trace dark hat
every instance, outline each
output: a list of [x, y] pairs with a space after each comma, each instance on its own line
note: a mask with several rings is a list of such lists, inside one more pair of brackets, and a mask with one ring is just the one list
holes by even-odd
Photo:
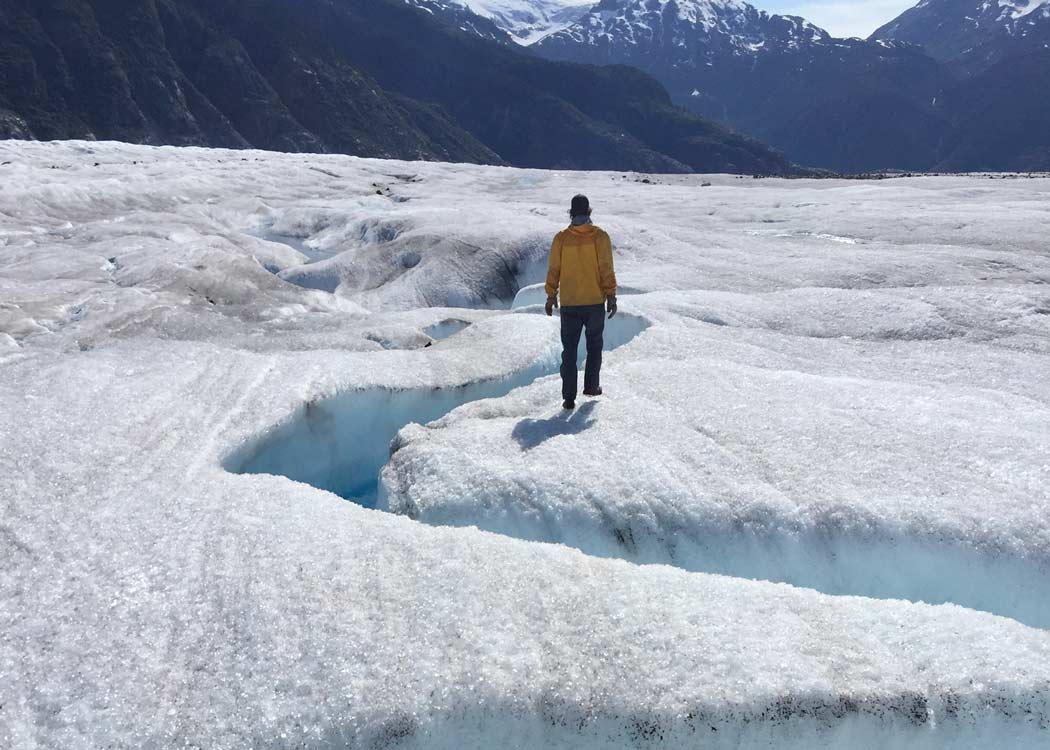
[[572, 198], [570, 212], [569, 211], [571, 217], [582, 215], [589, 215], [591, 211], [588, 198], [582, 194], [578, 194]]

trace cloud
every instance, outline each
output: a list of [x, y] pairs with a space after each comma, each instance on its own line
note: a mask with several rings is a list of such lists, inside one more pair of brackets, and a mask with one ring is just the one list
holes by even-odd
[[902, 12], [916, 4], [916, 0], [809, 0], [802, 2], [778, 3], [777, 13], [802, 16], [836, 36], [845, 37], [855, 36], [867, 37], [879, 27], [892, 20]]

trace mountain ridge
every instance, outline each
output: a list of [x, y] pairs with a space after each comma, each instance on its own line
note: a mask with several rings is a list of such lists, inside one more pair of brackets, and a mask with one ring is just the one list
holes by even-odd
[[[548, 34], [564, 27], [578, 18], [593, 4], [592, 0], [438, 0], [443, 3], [464, 6], [477, 15], [489, 20], [510, 35], [513, 40], [522, 45], [528, 45], [537, 41]], [[407, 0], [412, 3], [418, 0]]]
[[[1040, 52], [1050, 47], [1050, 0], [924, 0], [868, 38], [838, 39], [805, 19], [765, 12], [743, 0], [601, 0], [577, 22], [540, 40], [532, 49], [552, 59], [599, 64], [625, 64], [638, 67], [662, 82], [678, 105], [773, 145], [795, 162], [845, 172], [877, 170], [988, 169], [998, 163], [1011, 169], [1047, 169], [1046, 150], [1029, 136], [1014, 140], [1030, 144], [1023, 152], [995, 142], [994, 133], [978, 133], [977, 122], [1001, 122], [987, 104], [994, 101], [1008, 117], [1021, 118], [1050, 145], [1050, 118], [1018, 97], [1003, 98], [986, 82], [994, 78], [1015, 92], [1044, 90]], [[1005, 79], [1012, 60], [1016, 63], [1018, 82]]]
[[[661, 81], [679, 105], [772, 144], [798, 162], [841, 171], [861, 171], [883, 168], [919, 169], [930, 164], [927, 154], [941, 121], [931, 105], [938, 91], [951, 82], [951, 77], [914, 45], [894, 41], [876, 42], [859, 39], [837, 39], [819, 27], [799, 17], [770, 14], [742, 0], [602, 0], [575, 24], [540, 41], [533, 49], [553, 59], [600, 64], [633, 64]], [[929, 138], [909, 132], [917, 125], [932, 133]], [[900, 123], [893, 112], [908, 112], [911, 123]], [[881, 137], [882, 131], [898, 134], [900, 139]]]
[[1050, 47], [1050, 0], [924, 0], [875, 31], [870, 39], [904, 41], [921, 46], [935, 59], [956, 66], [968, 74], [978, 73], [1009, 57], [1034, 53]]
[[0, 137], [94, 138], [180, 145], [250, 146], [281, 151], [331, 151], [369, 156], [565, 168], [682, 172], [687, 171], [786, 172], [792, 168], [783, 156], [758, 143], [674, 107], [658, 83], [636, 71], [600, 69], [543, 60], [504, 40], [479, 38], [477, 31], [496, 28], [477, 18], [468, 34], [440, 14], [395, 0], [311, 0], [294, 8], [278, 0], [144, 0], [130, 9], [115, 0], [11, 0], [0, 8]]

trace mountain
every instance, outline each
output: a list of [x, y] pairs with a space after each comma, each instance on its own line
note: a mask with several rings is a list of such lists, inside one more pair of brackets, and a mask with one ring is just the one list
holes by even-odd
[[668, 89], [674, 101], [703, 116], [711, 117], [774, 145], [798, 162], [849, 171], [883, 168], [919, 169], [930, 165], [945, 123], [932, 105], [939, 90], [955, 81], [949, 73], [920, 49], [907, 43], [832, 38], [826, 31], [798, 17], [770, 14], [740, 0], [602, 0], [576, 23], [541, 40], [533, 49], [552, 59], [592, 63], [632, 64], [658, 78]]
[[917, 44], [961, 77], [936, 95], [935, 112], [947, 124], [936, 154], [935, 168], [946, 170], [1050, 170], [1050, 76], [1050, 0], [925, 0], [875, 32], [873, 39]]
[[[510, 43], [512, 38], [502, 23], [497, 23], [485, 14], [479, 13], [463, 4], [452, 0], [404, 0], [408, 5], [419, 8], [428, 13], [439, 23], [449, 28], [459, 30], [482, 38], [501, 43]], [[503, 17], [498, 17], [500, 21], [504, 21]]]
[[941, 110], [952, 125], [943, 143], [937, 168], [946, 171], [1050, 171], [1050, 98], [1044, 94], [1050, 90], [1050, 50], [1042, 49], [1036, 53], [1005, 59], [944, 93], [939, 100]]
[[289, 151], [330, 151], [369, 156], [452, 160], [540, 167], [658, 171], [716, 171], [780, 173], [791, 167], [781, 154], [674, 106], [660, 84], [639, 72], [623, 68], [600, 68], [542, 60], [515, 45], [476, 33], [495, 26], [475, 16], [459, 18], [474, 25], [464, 32], [444, 12], [396, 0], [206, 0], [6, 0], [0, 7], [0, 137], [117, 139], [131, 142], [253, 147]]
[[633, 58], [639, 62], [654, 54], [661, 56], [665, 64], [691, 66], [717, 62], [727, 55], [750, 57], [761, 51], [793, 50], [816, 44], [826, 44], [831, 38], [825, 31], [799, 17], [771, 15], [739, 0], [600, 0], [574, 23], [542, 40], [539, 47], [549, 50], [572, 45], [592, 48], [592, 57], [608, 62], [619, 62]]
[[[850, 172], [884, 169], [923, 170], [1049, 169], [1050, 120], [1039, 92], [1047, 90], [1046, 48], [1050, 47], [1050, 0], [925, 0], [867, 39], [838, 39], [803, 18], [766, 13], [742, 0], [602, 0], [591, 8], [567, 7], [577, 19], [560, 29], [550, 21], [552, 0], [462, 0], [502, 30], [518, 33], [517, 42], [530, 40], [537, 22], [548, 32], [528, 48], [551, 60], [632, 66], [651, 74], [665, 86], [676, 104], [775, 146], [795, 162]], [[452, 0], [405, 0], [430, 3], [433, 12], [459, 28], [481, 34], [477, 26], [461, 22], [465, 7]]]
[[[490, 21], [513, 37], [515, 41], [526, 45], [537, 41], [551, 32], [564, 28], [582, 16], [592, 4], [594, 0], [458, 0], [423, 0], [429, 2], [438, 2], [448, 6], [465, 6], [479, 16]], [[410, 2], [420, 2], [421, 0], [406, 0]]]
[[1009, 57], [1036, 53], [1050, 46], [1050, 0], [924, 0], [875, 32], [871, 39], [902, 41], [921, 46], [934, 58], [957, 66], [969, 73], [980, 72]]
[[[287, 151], [337, 151], [371, 155], [457, 159], [499, 164], [500, 157], [434, 107], [382, 90], [372, 78], [340, 56], [312, 52], [304, 35], [283, 45], [271, 32], [243, 35], [230, 28], [239, 16], [227, 11], [224, 19], [212, 18], [222, 5], [165, 0], [122, 3], [109, 0], [7, 0], [0, 7], [0, 112], [6, 112], [7, 135], [42, 138], [98, 138], [137, 142], [260, 148]], [[255, 1], [254, 14], [279, 23], [280, 14]]]

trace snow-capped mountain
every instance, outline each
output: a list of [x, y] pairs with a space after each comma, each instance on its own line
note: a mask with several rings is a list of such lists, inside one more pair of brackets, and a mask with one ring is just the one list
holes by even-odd
[[511, 34], [516, 41], [523, 44], [530, 44], [555, 31], [565, 28], [580, 18], [593, 3], [593, 0], [462, 0], [462, 2], [480, 16], [491, 19], [494, 23]]
[[742, 0], [603, 0], [576, 23], [539, 41], [535, 51], [555, 59], [602, 64], [626, 64], [641, 68], [662, 82], [677, 103], [770, 142], [805, 163], [846, 170], [860, 170], [889, 165], [916, 169], [927, 157], [934, 131], [924, 111], [943, 83], [943, 73], [935, 62], [909, 44], [836, 38], [803, 18], [770, 14]]
[[593, 50], [592, 57], [612, 62], [659, 57], [662, 65], [693, 67], [715, 62], [726, 54], [747, 56], [826, 43], [831, 39], [826, 31], [798, 17], [770, 14], [740, 0], [602, 0], [576, 22], [542, 40], [540, 46], [550, 53], [571, 48], [588, 47]]
[[937, 108], [950, 125], [941, 143], [938, 166], [949, 170], [1000, 169], [1037, 170], [1050, 165], [1050, 99], [1044, 93], [1050, 89], [1050, 0], [925, 0], [875, 32], [873, 39], [900, 40], [920, 45], [961, 80], [937, 95]]
[[476, 12], [471, 8], [459, 2], [452, 0], [404, 0], [408, 5], [422, 9], [444, 24], [468, 33], [487, 39], [500, 42], [509, 42], [511, 38], [504, 28], [496, 23], [490, 18]]
[[581, 17], [592, 4], [594, 0], [404, 0], [410, 4], [419, 6], [437, 14], [447, 13], [463, 30], [491, 38], [492, 34], [489, 26], [471, 19], [471, 16], [479, 17], [505, 32], [512, 39], [522, 45], [532, 44], [551, 33], [567, 27]]
[[904, 41], [920, 45], [932, 56], [941, 61], [957, 63], [969, 71], [981, 71], [1007, 57], [1050, 49], [1050, 0], [924, 0], [875, 32], [871, 38]]
[[[675, 103], [775, 146], [795, 162], [846, 171], [893, 168], [936, 169], [1042, 168], [1047, 159], [1042, 127], [1027, 128], [1010, 141], [1017, 147], [1004, 149], [993, 134], [1011, 130], [1013, 121], [1042, 123], [1050, 118], [1035, 97], [997, 95], [999, 89], [1042, 91], [1048, 62], [1018, 58], [1037, 52], [1050, 59], [1050, 0], [925, 0], [867, 39], [839, 39], [801, 17], [768, 13], [743, 0], [602, 0], [588, 7], [577, 0], [403, 0], [428, 11], [448, 26], [509, 44], [511, 39], [554, 60], [635, 66], [663, 83]], [[608, 73], [624, 81], [624, 73]]]

